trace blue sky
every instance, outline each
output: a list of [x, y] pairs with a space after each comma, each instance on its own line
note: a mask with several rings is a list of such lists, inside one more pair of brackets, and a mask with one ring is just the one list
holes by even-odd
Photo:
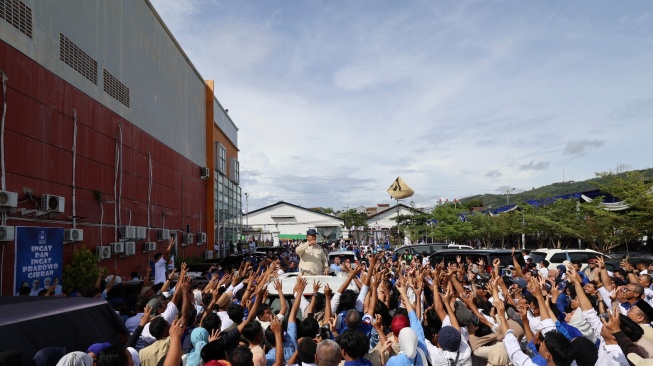
[[239, 128], [241, 186], [249, 195], [250, 211], [282, 200], [308, 207], [320, 206], [336, 208], [392, 202], [385, 191], [399, 175], [417, 192], [410, 199], [420, 206], [432, 206], [441, 197], [450, 199], [485, 193], [504, 193], [508, 187], [524, 190], [564, 180], [581, 180], [592, 178], [594, 173], [615, 170], [620, 163], [627, 170], [651, 167], [653, 124], [653, 12], [649, 2], [573, 1], [524, 2], [516, 1], [186, 1], [153, 0], [155, 8], [204, 78], [215, 80], [216, 95]]

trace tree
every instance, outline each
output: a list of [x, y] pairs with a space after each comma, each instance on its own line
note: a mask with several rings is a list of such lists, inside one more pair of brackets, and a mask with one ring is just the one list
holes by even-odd
[[366, 226], [367, 214], [364, 212], [360, 212], [360, 213], [353, 209], [349, 209], [341, 214], [340, 216], [344, 221], [345, 228], [348, 229], [353, 226], [359, 227], [362, 226]]
[[73, 256], [71, 261], [68, 265], [64, 266], [63, 273], [62, 285], [65, 292], [84, 290], [93, 287], [99, 272], [99, 261], [98, 257], [83, 245], [80, 248], [73, 252]]

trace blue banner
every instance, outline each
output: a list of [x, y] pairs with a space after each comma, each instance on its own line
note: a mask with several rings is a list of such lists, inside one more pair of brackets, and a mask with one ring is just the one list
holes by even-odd
[[60, 294], [62, 290], [63, 252], [64, 228], [15, 227], [15, 281], [14, 293], [18, 294], [22, 287], [29, 287], [29, 296], [37, 296], [40, 291], [51, 286], [56, 286], [53, 294]]

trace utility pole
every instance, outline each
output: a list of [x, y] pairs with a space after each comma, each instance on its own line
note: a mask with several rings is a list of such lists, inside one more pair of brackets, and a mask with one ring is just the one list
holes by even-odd
[[509, 203], [509, 194], [515, 190], [517, 188], [514, 188], [506, 190], [506, 205], [510, 204]]
[[246, 199], [246, 226], [249, 230], [248, 219], [249, 212], [248, 209], [248, 194], [247, 192], [245, 193]]

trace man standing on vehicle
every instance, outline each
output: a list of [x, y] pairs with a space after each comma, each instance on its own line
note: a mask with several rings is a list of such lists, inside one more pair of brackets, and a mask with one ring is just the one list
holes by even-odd
[[321, 247], [317, 245], [317, 233], [315, 229], [309, 229], [307, 232], [307, 241], [301, 244], [296, 248], [296, 252], [300, 259], [299, 270], [305, 275], [315, 275], [328, 274], [328, 263], [326, 255]]

